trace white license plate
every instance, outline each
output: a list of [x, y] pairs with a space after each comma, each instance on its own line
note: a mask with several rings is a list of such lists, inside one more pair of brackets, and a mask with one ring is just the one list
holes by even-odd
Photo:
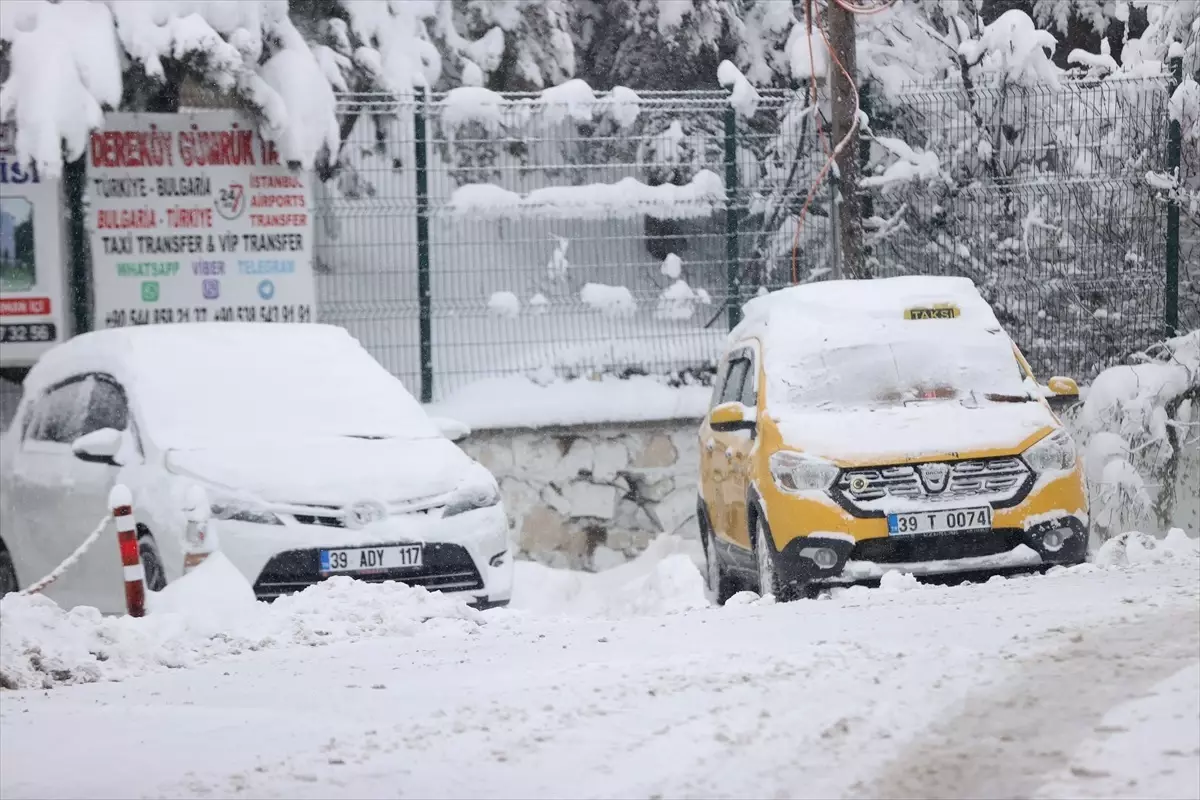
[[990, 506], [975, 508], [888, 514], [888, 529], [890, 535], [901, 535], [956, 532], [965, 531], [988, 530], [992, 529], [992, 510]]
[[343, 572], [348, 573], [419, 567], [423, 564], [423, 549], [421, 545], [416, 545], [382, 546], [339, 549], [324, 549], [320, 551], [320, 572], [325, 573]]

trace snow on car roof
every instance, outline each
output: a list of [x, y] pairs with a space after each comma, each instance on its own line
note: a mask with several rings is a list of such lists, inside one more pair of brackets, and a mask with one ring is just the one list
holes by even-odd
[[[812, 347], [816, 349], [876, 342], [944, 336], [1003, 330], [993, 311], [969, 279], [957, 277], [903, 276], [883, 279], [827, 281], [785, 288], [750, 300], [743, 308], [744, 319], [730, 334], [731, 345], [753, 335], [766, 340], [787, 342], [789, 349]], [[914, 311], [919, 315], [929, 310], [937, 311], [953, 307], [955, 316], [948, 319], [906, 319], [906, 312]]]
[[141, 326], [98, 331], [79, 335], [44, 354], [24, 381], [27, 394], [37, 393], [70, 376], [88, 372], [105, 372], [125, 385], [151, 434], [170, 447], [199, 447], [225, 439], [244, 440], [258, 434], [274, 437], [289, 433], [313, 436], [438, 436], [416, 400], [342, 327], [316, 324], [220, 323]]

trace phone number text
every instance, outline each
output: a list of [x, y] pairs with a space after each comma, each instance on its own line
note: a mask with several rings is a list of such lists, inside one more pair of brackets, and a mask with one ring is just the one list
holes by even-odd
[[104, 327], [111, 328], [138, 325], [217, 321], [303, 323], [311, 322], [313, 317], [311, 304], [285, 304], [281, 305], [247, 305], [212, 308], [206, 307], [148, 308], [116, 309], [107, 313], [104, 318]]

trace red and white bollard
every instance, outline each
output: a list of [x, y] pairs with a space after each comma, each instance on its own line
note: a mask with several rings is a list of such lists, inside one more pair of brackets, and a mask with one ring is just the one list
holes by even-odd
[[136, 523], [133, 515], [132, 496], [128, 488], [119, 484], [110, 491], [109, 502], [117, 530], [124, 577], [126, 602], [128, 614], [133, 617], [143, 617], [145, 612], [145, 593], [144, 570], [140, 560]]

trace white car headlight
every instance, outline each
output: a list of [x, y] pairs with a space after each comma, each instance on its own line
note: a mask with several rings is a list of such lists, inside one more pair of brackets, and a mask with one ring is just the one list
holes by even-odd
[[1024, 459], [1032, 469], [1039, 473], [1051, 471], [1066, 471], [1074, 467], [1076, 463], [1076, 447], [1069, 434], [1064, 430], [1060, 430], [1046, 437], [1026, 450], [1024, 454]]
[[793, 492], [829, 489], [837, 478], [839, 470], [836, 465], [826, 460], [790, 451], [779, 451], [772, 454], [769, 459], [769, 468], [776, 484], [782, 491]]
[[442, 517], [450, 517], [469, 511], [496, 505], [501, 499], [499, 489], [495, 482], [470, 484], [459, 488], [444, 508]]
[[216, 519], [235, 521], [266, 525], [283, 525], [282, 521], [274, 513], [254, 507], [241, 500], [225, 500], [211, 503], [212, 517]]

